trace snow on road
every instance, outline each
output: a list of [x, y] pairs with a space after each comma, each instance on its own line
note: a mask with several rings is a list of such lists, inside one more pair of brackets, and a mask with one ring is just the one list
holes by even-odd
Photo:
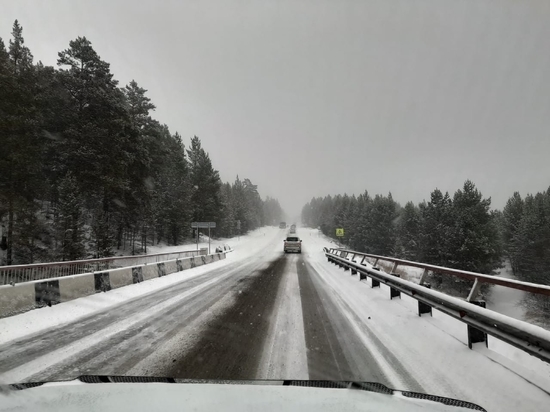
[[[328, 262], [321, 249], [331, 242], [315, 230], [299, 227], [298, 234], [303, 240], [302, 255], [282, 254], [282, 242], [285, 232], [277, 228], [263, 228], [230, 243], [235, 249], [226, 260], [137, 284], [0, 320], [0, 348], [6, 351], [0, 361], [11, 372], [10, 378], [55, 378], [67, 374], [77, 376], [83, 372], [111, 374], [186, 374], [209, 378], [350, 379], [378, 381], [398, 389], [417, 391], [475, 402], [490, 411], [543, 411], [550, 402], [550, 365], [491, 337], [488, 349], [479, 344], [468, 350], [465, 324], [436, 311], [432, 316], [417, 316], [417, 301], [407, 296], [390, 300], [388, 287], [370, 288], [370, 281], [362, 281]], [[52, 328], [63, 335], [58, 338], [47, 335]]]
[[273, 312], [264, 350], [260, 364], [260, 370], [256, 377], [260, 379], [281, 379], [281, 377], [291, 377], [295, 379], [308, 379], [308, 370], [304, 326], [297, 269], [295, 260], [296, 256], [292, 256], [287, 263], [284, 274], [277, 293], [276, 308]]
[[312, 229], [302, 229], [301, 234], [304, 240], [304, 249], [308, 260], [332, 292], [342, 312], [347, 314], [349, 321], [368, 347], [377, 347], [378, 355], [385, 367], [392, 384], [399, 389], [407, 389], [409, 383], [400, 369], [407, 371], [421, 386], [424, 392], [471, 401], [480, 405], [491, 411], [543, 411], [550, 405], [550, 366], [545, 363], [493, 338], [489, 337], [489, 350], [478, 344], [470, 351], [467, 346], [466, 325], [448, 316], [434, 310], [433, 317], [425, 315], [419, 317], [417, 313], [417, 301], [407, 296], [397, 299], [389, 300], [389, 288], [383, 285], [379, 288], [371, 289], [370, 280], [362, 281], [328, 262], [321, 250], [331, 241]]
[[[230, 242], [235, 251], [227, 254], [227, 259], [172, 274], [168, 276], [153, 279], [137, 284], [132, 285], [58, 304], [51, 307], [44, 307], [14, 316], [0, 319], [0, 345], [16, 339], [74, 321], [85, 316], [114, 307], [124, 302], [165, 288], [183, 281], [188, 280], [232, 263], [241, 261], [255, 255], [273, 241], [274, 236], [279, 237], [280, 233], [279, 229], [267, 227], [256, 230]], [[168, 252], [182, 249], [174, 246], [161, 250]], [[222, 244], [226, 243], [225, 239]]]

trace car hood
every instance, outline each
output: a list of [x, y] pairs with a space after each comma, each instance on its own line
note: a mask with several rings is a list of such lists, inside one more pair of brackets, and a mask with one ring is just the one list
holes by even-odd
[[421, 394], [393, 390], [377, 383], [336, 382], [328, 381], [199, 381], [164, 379], [132, 378], [82, 377], [72, 381], [11, 385], [4, 386], [0, 392], [0, 411], [16, 410], [21, 411], [61, 411], [96, 410], [104, 412], [161, 410], [166, 411], [259, 411], [265, 412], [278, 411], [310, 411], [314, 412], [337, 411], [468, 411], [485, 409], [467, 402]]

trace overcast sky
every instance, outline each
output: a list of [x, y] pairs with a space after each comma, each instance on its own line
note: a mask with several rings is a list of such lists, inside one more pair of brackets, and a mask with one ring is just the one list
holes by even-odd
[[18, 18], [24, 29], [24, 37], [36, 60], [54, 66], [59, 52], [78, 36], [86, 36], [123, 86], [134, 78], [146, 90], [157, 107], [153, 116], [184, 136], [186, 143], [192, 135], [199, 135], [224, 181], [246, 176], [259, 186], [260, 193], [278, 198], [286, 211], [294, 215], [310, 197], [341, 193], [392, 193], [397, 202], [423, 201], [435, 187], [452, 193], [470, 178], [486, 197], [493, 197], [493, 206], [501, 209], [512, 192], [529, 193], [545, 190], [550, 186], [550, 1], [415, 0], [247, 1], [150, 1], [0, 0], [0, 35], [7, 44], [13, 21]]

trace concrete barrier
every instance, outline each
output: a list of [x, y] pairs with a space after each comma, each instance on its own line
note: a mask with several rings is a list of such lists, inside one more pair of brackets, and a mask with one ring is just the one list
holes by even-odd
[[199, 256], [197, 257], [192, 257], [191, 260], [191, 268], [202, 266], [204, 263], [203, 258], [205, 257], [203, 256]]
[[127, 268], [122, 268], [109, 271], [110, 286], [113, 289], [133, 284], [132, 266]]
[[142, 265], [142, 270], [143, 280], [147, 280], [158, 277], [158, 272], [157, 265], [155, 264], [151, 264], [147, 265]]
[[55, 278], [42, 281], [37, 281], [33, 282], [35, 287], [35, 305], [40, 307], [43, 306], [51, 306], [61, 302], [60, 295], [59, 278]]
[[185, 259], [180, 259], [181, 266], [181, 270], [185, 270], [190, 268], [192, 267], [191, 262], [191, 258], [187, 258]]
[[165, 266], [166, 274], [170, 274], [174, 273], [178, 271], [177, 269], [176, 260], [170, 260], [172, 261], [167, 261], [165, 262]]
[[13, 315], [33, 309], [37, 307], [48, 306], [101, 292], [106, 292], [112, 289], [118, 288], [174, 273], [227, 258], [225, 252], [211, 255], [202, 255], [194, 257], [177, 259], [162, 262], [108, 270], [100, 272], [88, 273], [65, 277], [21, 283], [12, 286], [10, 285], [0, 286], [0, 318]]
[[134, 284], [142, 282], [144, 280], [143, 277], [143, 268], [142, 266], [138, 266], [136, 267], [132, 267], [132, 280]]
[[96, 293], [93, 273], [86, 273], [88, 274], [75, 275], [75, 276], [59, 278], [60, 301], [63, 302], [90, 295]]
[[159, 262], [158, 264], [157, 262], [157, 267], [158, 275], [159, 277], [166, 276], [167, 273], [166, 272], [165, 263], [163, 262]]
[[0, 317], [10, 316], [18, 313], [32, 309], [35, 307], [35, 287], [33, 282], [26, 283], [22, 283], [12, 286], [10, 285], [0, 286]]

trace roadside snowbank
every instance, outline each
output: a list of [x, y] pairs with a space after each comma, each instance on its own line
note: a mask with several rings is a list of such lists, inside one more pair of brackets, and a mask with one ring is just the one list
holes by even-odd
[[74, 321], [84, 316], [112, 308], [125, 301], [151, 293], [180, 282], [192, 279], [210, 271], [217, 269], [255, 254], [272, 241], [273, 237], [279, 235], [279, 229], [271, 228], [261, 228], [237, 239], [231, 241], [236, 251], [227, 255], [227, 259], [202, 266], [175, 273], [168, 276], [156, 278], [144, 282], [89, 296], [58, 304], [51, 307], [40, 308], [14, 316], [0, 319], [0, 345], [34, 333]]

